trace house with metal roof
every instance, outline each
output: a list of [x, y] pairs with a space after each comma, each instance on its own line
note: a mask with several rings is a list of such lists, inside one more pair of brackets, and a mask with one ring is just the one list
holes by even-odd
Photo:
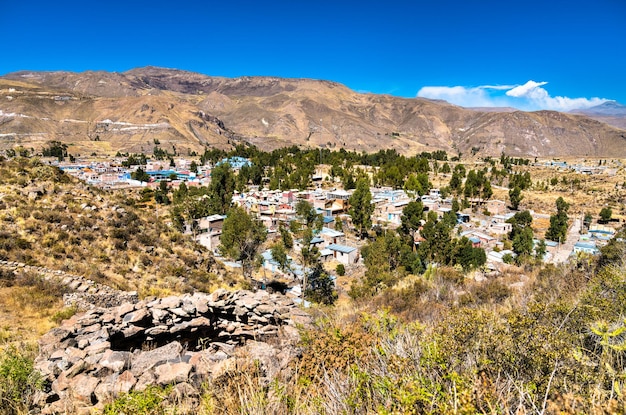
[[359, 258], [359, 251], [354, 247], [344, 245], [336, 244], [330, 244], [325, 248], [333, 252], [333, 258], [339, 262], [345, 265], [349, 265], [353, 264], [357, 262]]

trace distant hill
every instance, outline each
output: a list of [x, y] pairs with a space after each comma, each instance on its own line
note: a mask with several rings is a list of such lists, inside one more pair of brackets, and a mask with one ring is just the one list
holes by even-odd
[[626, 106], [615, 101], [607, 101], [602, 104], [586, 109], [580, 109], [569, 111], [572, 113], [585, 115], [591, 118], [622, 129], [626, 129]]
[[532, 112], [471, 110], [440, 101], [419, 98], [409, 99], [383, 95], [357, 93], [338, 83], [317, 80], [262, 77], [223, 78], [172, 69], [145, 67], [122, 73], [96, 72], [17, 72], [0, 77], [0, 149], [18, 145], [39, 148], [52, 139], [67, 143], [72, 154], [131, 152], [152, 152], [155, 145], [170, 151], [175, 148], [179, 154], [202, 150], [206, 147], [228, 148], [237, 142], [248, 142], [266, 150], [293, 145], [372, 152], [382, 149], [394, 149], [404, 154], [441, 149], [453, 153], [493, 155], [554, 156], [626, 156], [626, 132], [585, 116], [547, 111]]

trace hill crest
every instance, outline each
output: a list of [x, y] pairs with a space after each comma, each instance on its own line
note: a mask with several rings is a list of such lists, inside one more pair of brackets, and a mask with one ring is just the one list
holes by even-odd
[[166, 149], [176, 148], [179, 153], [199, 151], [206, 147], [228, 148], [238, 142], [247, 142], [266, 150], [293, 145], [372, 152], [384, 149], [394, 149], [404, 154], [441, 149], [453, 153], [477, 153], [496, 156], [502, 154], [533, 156], [626, 156], [626, 131], [580, 115], [542, 111], [534, 112], [506, 111], [496, 112], [462, 108], [443, 101], [357, 93], [339, 83], [321, 80], [247, 76], [236, 78], [214, 77], [176, 69], [147, 67], [133, 69], [122, 73], [97, 71], [81, 72], [17, 72], [0, 77], [0, 134], [2, 149], [19, 145], [38, 148], [48, 141], [57, 140], [68, 144], [72, 153], [149, 152], [157, 141]]

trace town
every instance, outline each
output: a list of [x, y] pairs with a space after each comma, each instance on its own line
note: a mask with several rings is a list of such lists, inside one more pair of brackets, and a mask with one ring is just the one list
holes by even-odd
[[[439, 220], [452, 213], [455, 219], [452, 234], [470, 241], [472, 247], [484, 250], [486, 259], [480, 268], [494, 276], [515, 264], [515, 258], [519, 253], [539, 255], [542, 262], [558, 264], [580, 255], [598, 255], [600, 250], [613, 236], [620, 220], [608, 217], [595, 223], [583, 212], [574, 215], [569, 222], [566, 234], [554, 240], [544, 238], [552, 212], [527, 210], [534, 229], [531, 248], [522, 253], [512, 245], [515, 220], [520, 211], [512, 208], [512, 202], [481, 195], [470, 195], [463, 200], [462, 210], [446, 185], [455, 174], [443, 173], [464, 164], [449, 162], [450, 168], [441, 168], [436, 178], [445, 191], [431, 185], [419, 192], [385, 185], [369, 186], [371, 210], [368, 233], [383, 230], [393, 230], [402, 227], [405, 208], [412, 202], [419, 201], [424, 212], [418, 228], [411, 234], [415, 251], [424, 240], [421, 231], [430, 212]], [[269, 248], [262, 252], [261, 272], [256, 274], [259, 286], [270, 280], [278, 279], [289, 282], [291, 296], [302, 296], [302, 284], [306, 270], [300, 260], [303, 243], [309, 243], [308, 249], [315, 248], [321, 261], [335, 281], [337, 265], [343, 274], [353, 275], [353, 270], [363, 268], [363, 259], [360, 250], [367, 241], [360, 237], [350, 215], [350, 200], [356, 189], [345, 189], [340, 177], [331, 178], [332, 165], [317, 164], [309, 178], [309, 186], [305, 189], [269, 189], [270, 177], [263, 177], [260, 184], [247, 183], [241, 191], [233, 190], [231, 205], [240, 207], [263, 224], [271, 241], [280, 240], [280, 228], [289, 229], [291, 223], [298, 220], [297, 203], [307, 202], [321, 218], [321, 224], [307, 241], [296, 240], [287, 264], [277, 262]], [[212, 172], [216, 167], [227, 166], [236, 175], [253, 164], [249, 158], [232, 155], [215, 161], [202, 163], [191, 158], [179, 157], [162, 160], [144, 157], [141, 164], [132, 155], [116, 157], [109, 161], [63, 161], [48, 158], [48, 162], [91, 185], [110, 190], [125, 189], [177, 190], [182, 185], [185, 189], [210, 186]], [[216, 258], [232, 270], [241, 268], [241, 263], [222, 256], [219, 247], [226, 211], [195, 218], [184, 224], [183, 231], [215, 254]], [[618, 171], [623, 172], [621, 161], [617, 160], [607, 166], [602, 160], [570, 165], [560, 160], [536, 161], [531, 165], [561, 173], [571, 172], [577, 176], [568, 186], [580, 185], [580, 176], [617, 177]], [[376, 174], [376, 167], [355, 165], [370, 179]], [[486, 170], [485, 165], [492, 168], [492, 178], [497, 178], [493, 160], [490, 165], [479, 161], [477, 167]], [[433, 160], [431, 169], [436, 171], [438, 162]]]

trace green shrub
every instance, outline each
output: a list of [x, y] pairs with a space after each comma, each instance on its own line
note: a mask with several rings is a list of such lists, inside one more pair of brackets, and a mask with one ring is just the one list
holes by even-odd
[[78, 306], [73, 305], [72, 306], [63, 308], [63, 309], [57, 312], [52, 315], [51, 320], [58, 324], [59, 324], [64, 320], [66, 320], [75, 315], [78, 310]]
[[336, 268], [336, 273], [340, 276], [344, 276], [345, 274], [345, 266], [342, 264], [338, 264]]
[[120, 395], [115, 401], [104, 406], [102, 415], [116, 415], [120, 414], [131, 415], [166, 415], [167, 404], [164, 403], [172, 388], [170, 387], [162, 388], [155, 386], [149, 386], [145, 391], [141, 392], [137, 391], [133, 391], [129, 393]]
[[19, 349], [13, 345], [2, 349], [2, 356], [0, 359], [0, 413], [5, 415], [22, 414], [27, 413], [32, 405], [35, 392], [43, 387], [43, 381], [41, 375], [34, 369], [32, 356], [29, 348], [25, 348]]

